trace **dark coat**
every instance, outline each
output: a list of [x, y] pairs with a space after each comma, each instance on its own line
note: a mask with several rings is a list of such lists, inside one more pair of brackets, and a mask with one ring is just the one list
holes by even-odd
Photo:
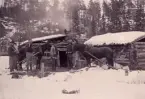
[[33, 52], [32, 45], [26, 47], [26, 52], [31, 52], [32, 53]]
[[8, 55], [10, 56], [14, 56], [18, 54], [16, 53], [15, 50], [14, 46], [10, 45], [12, 46], [9, 46], [8, 51]]
[[70, 42], [67, 46], [67, 53], [72, 53], [73, 51], [73, 47], [71, 43]]

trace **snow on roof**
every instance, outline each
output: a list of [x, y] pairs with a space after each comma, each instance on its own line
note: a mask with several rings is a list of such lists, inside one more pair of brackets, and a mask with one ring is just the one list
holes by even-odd
[[[37, 38], [33, 38], [32, 41], [33, 42], [42, 41], [56, 38], [65, 37], [67, 35], [63, 34], [54, 34], [56, 35], [51, 35]], [[28, 40], [25, 41], [20, 44], [21, 45], [28, 43]]]
[[84, 43], [84, 44], [97, 45], [101, 45], [106, 44], [106, 45], [121, 44], [126, 44], [131, 43], [135, 41], [139, 40], [143, 38], [145, 38], [145, 32], [133, 31], [131, 32], [125, 32], [113, 33], [109, 33], [102, 35], [98, 35], [91, 38]]

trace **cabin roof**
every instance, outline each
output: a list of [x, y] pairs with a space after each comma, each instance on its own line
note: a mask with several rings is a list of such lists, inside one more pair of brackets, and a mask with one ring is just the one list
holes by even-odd
[[[52, 35], [46, 36], [35, 38], [32, 39], [32, 42], [36, 42], [48, 40], [58, 38], [65, 37], [67, 35], [63, 34], [56, 34]], [[28, 43], [28, 40], [27, 40], [23, 42], [22, 41], [20, 45], [22, 45]]]
[[91, 45], [95, 45], [93, 46], [98, 45], [116, 45], [127, 44], [135, 42], [140, 40], [144, 38], [145, 38], [145, 32], [133, 31], [129, 32], [125, 32], [113, 33], [109, 33], [101, 35], [94, 36], [85, 42], [84, 44]]

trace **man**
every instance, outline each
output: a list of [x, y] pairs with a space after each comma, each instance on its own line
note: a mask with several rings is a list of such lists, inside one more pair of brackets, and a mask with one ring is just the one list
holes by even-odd
[[41, 66], [41, 59], [43, 55], [43, 51], [42, 50], [41, 45], [39, 45], [38, 50], [36, 53], [38, 53], [36, 55], [37, 59], [37, 63], [36, 70], [40, 70], [41, 69], [40, 64]]
[[73, 43], [69, 42], [67, 47], [67, 51], [68, 63], [69, 69], [71, 69], [73, 65], [72, 61], [73, 59], [73, 53], [72, 44]]
[[8, 48], [9, 62], [10, 73], [11, 72], [15, 71], [14, 70], [14, 69], [17, 70], [17, 53], [18, 53], [15, 48], [14, 46], [15, 42], [13, 40], [12, 42], [11, 40], [10, 45]]
[[32, 61], [33, 55], [32, 42], [30, 39], [26, 48], [26, 63], [27, 71], [29, 71], [29, 67], [32, 72]]
[[56, 70], [57, 60], [57, 50], [55, 45], [53, 43], [50, 50], [50, 53], [52, 61], [52, 70], [56, 71], [54, 70]]
[[19, 53], [17, 56], [18, 58], [18, 64], [17, 62], [18, 68], [19, 70], [23, 70], [22, 65], [22, 60], [24, 59], [25, 55], [25, 49], [21, 48], [20, 44], [18, 47]]

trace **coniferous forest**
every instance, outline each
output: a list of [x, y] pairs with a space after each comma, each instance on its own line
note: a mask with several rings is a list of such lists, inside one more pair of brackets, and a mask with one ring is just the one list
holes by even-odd
[[60, 2], [59, 0], [51, 0], [51, 2], [48, 0], [4, 0], [4, 4], [0, 7], [0, 37], [6, 36], [12, 36], [15, 40], [22, 41], [31, 38], [43, 36], [50, 34], [59, 33], [63, 33], [64, 29], [72, 31], [73, 33], [77, 33], [78, 35], [82, 34], [86, 34], [88, 38], [89, 37], [96, 35], [104, 34], [110, 32], [112, 33], [126, 31], [145, 31], [145, 1], [143, 0], [113, 0], [100, 2], [96, 0], [90, 0], [87, 6], [84, 2], [83, 0], [65, 0]]

